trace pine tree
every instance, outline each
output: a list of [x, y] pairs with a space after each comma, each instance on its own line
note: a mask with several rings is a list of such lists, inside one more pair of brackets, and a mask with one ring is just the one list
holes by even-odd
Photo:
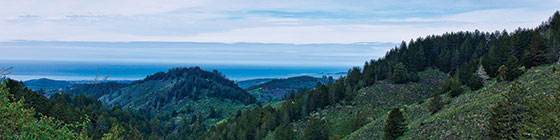
[[393, 67], [393, 71], [391, 77], [391, 81], [394, 83], [398, 84], [402, 84], [408, 82], [409, 78], [408, 71], [407, 73], [406, 66], [402, 63], [398, 63]]
[[524, 73], [524, 70], [523, 70], [519, 68], [523, 66], [518, 62], [518, 59], [514, 57], [510, 57], [507, 62], [506, 61], [505, 68], [500, 72], [502, 72], [503, 80], [512, 81], [516, 79], [518, 77]]
[[443, 105], [441, 101], [441, 96], [439, 95], [434, 95], [432, 99], [430, 101], [429, 108], [432, 114], [434, 114], [440, 110], [441, 110], [441, 109]]
[[275, 138], [279, 140], [295, 140], [295, 134], [291, 127], [289, 125], [283, 124], [276, 129]]
[[458, 95], [462, 94], [463, 90], [461, 87], [461, 85], [462, 85], [460, 80], [459, 75], [460, 74], [456, 73], [451, 80], [450, 88], [449, 93], [450, 96], [453, 97], [460, 96]]
[[529, 45], [529, 49], [525, 52], [524, 58], [526, 62], [525, 61], [525, 66], [529, 68], [533, 66], [537, 66], [543, 64], [549, 63], [552, 61], [551, 60], [548, 55], [548, 48], [546, 45], [545, 38], [541, 35], [539, 31], [538, 30], [534, 32]]
[[526, 103], [527, 93], [520, 85], [516, 82], [511, 86], [509, 91], [502, 95], [505, 98], [494, 106], [492, 106], [489, 119], [489, 123], [486, 128], [486, 132], [487, 136], [491, 139], [521, 139], [519, 131], [522, 127], [522, 123], [526, 114], [528, 110], [522, 106]]
[[125, 130], [124, 129], [121, 125], [117, 124], [115, 126], [114, 124], [112, 128], [111, 128], [109, 133], [104, 134], [102, 140], [115, 140], [124, 139]]
[[308, 122], [308, 123], [304, 130], [304, 139], [307, 140], [327, 140], [328, 138], [327, 133], [323, 126], [323, 124], [320, 120], [313, 118]]
[[404, 133], [407, 129], [405, 120], [400, 109], [396, 107], [391, 110], [383, 128], [383, 140], [394, 140], [403, 135]]

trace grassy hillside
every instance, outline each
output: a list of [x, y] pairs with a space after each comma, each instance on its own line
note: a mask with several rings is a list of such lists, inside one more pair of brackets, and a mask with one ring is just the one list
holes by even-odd
[[317, 78], [309, 76], [299, 76], [297, 77], [292, 77], [284, 79], [273, 79], [267, 82], [262, 82], [264, 83], [254, 85], [247, 88], [248, 92], [257, 98], [258, 101], [265, 102], [280, 100], [280, 99], [291, 91], [295, 91], [299, 89], [314, 89], [318, 82], [325, 84], [329, 83], [327, 78]]
[[[492, 81], [486, 84], [482, 89], [475, 91], [469, 91], [455, 98], [448, 98], [445, 94], [443, 100], [449, 102], [440, 111], [432, 115], [428, 108], [429, 101], [400, 106], [407, 120], [409, 130], [400, 139], [487, 139], [484, 134], [485, 126], [488, 126], [488, 118], [491, 107], [496, 103], [504, 99], [501, 95], [510, 90], [511, 82], [500, 82]], [[536, 67], [529, 70], [516, 81], [531, 94], [550, 94], [557, 90], [558, 79], [560, 79], [559, 71], [553, 72], [553, 67], [559, 67], [559, 64]], [[383, 125], [387, 117], [386, 112], [389, 110], [383, 109], [378, 117], [361, 128], [344, 138], [349, 140], [360, 139], [381, 139]]]
[[341, 138], [352, 133], [352, 132], [368, 122], [373, 121], [386, 114], [386, 112], [395, 106], [410, 104], [420, 101], [432, 96], [437, 91], [441, 88], [440, 85], [447, 79], [447, 75], [436, 70], [430, 68], [425, 71], [419, 73], [420, 80], [419, 82], [404, 84], [392, 84], [386, 81], [380, 81], [377, 83], [359, 90], [359, 94], [355, 97], [353, 101], [333, 106], [329, 106], [312, 114], [308, 119], [302, 120], [295, 123], [296, 128], [298, 128], [298, 135], [303, 138], [303, 129], [309, 118], [315, 118], [326, 122], [324, 127], [331, 134], [333, 138]]
[[[156, 118], [173, 131], [179, 126], [182, 119], [201, 122], [201, 127], [210, 126], [233, 114], [237, 110], [243, 109], [256, 102], [255, 98], [239, 87], [232, 81], [226, 78], [217, 71], [211, 72], [205, 71], [197, 67], [189, 68], [177, 68], [171, 69], [167, 72], [159, 72], [149, 76], [144, 79], [127, 84], [113, 83], [113, 82], [97, 84], [84, 84], [70, 88], [68, 92], [70, 93], [91, 95], [97, 98], [106, 106], [116, 106], [131, 109], [145, 113]], [[195, 121], [190, 119], [196, 117]]]

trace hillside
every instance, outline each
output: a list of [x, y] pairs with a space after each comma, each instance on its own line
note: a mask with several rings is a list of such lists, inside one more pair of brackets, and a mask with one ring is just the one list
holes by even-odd
[[550, 19], [533, 29], [518, 29], [513, 32], [499, 31], [488, 33], [478, 31], [470, 32], [454, 32], [441, 35], [430, 35], [413, 40], [408, 43], [403, 41], [400, 46], [390, 50], [384, 57], [366, 62], [363, 67], [354, 67], [348, 71], [347, 75], [325, 85], [320, 84], [312, 90], [300, 91], [281, 102], [268, 104], [276, 106], [259, 106], [227, 120], [206, 133], [202, 139], [361, 139], [538, 139], [552, 139], [560, 137], [559, 108], [560, 102], [558, 69], [560, 34], [560, 15], [557, 11]]
[[73, 86], [71, 85], [75, 84], [74, 82], [58, 80], [49, 79], [45, 78], [39, 78], [41, 79], [36, 79], [28, 80], [23, 82], [27, 87], [35, 91], [39, 91], [40, 89], [47, 90], [53, 90], [51, 89], [57, 90], [63, 88]]
[[253, 85], [247, 88], [248, 92], [257, 98], [258, 101], [262, 102], [266, 102], [279, 100], [283, 97], [288, 94], [292, 91], [296, 91], [299, 89], [314, 89], [317, 83], [328, 84], [328, 78], [317, 78], [309, 76], [298, 76], [296, 77], [291, 77], [283, 79], [272, 79], [267, 82], [261, 82], [263, 83]]
[[239, 87], [232, 81], [226, 78], [217, 71], [210, 72], [202, 70], [198, 67], [193, 67], [189, 68], [173, 68], [166, 72], [159, 72], [148, 76], [144, 79], [127, 84], [123, 84], [111, 82], [96, 84], [86, 84], [76, 85], [69, 89], [68, 93], [91, 95], [97, 98], [106, 106], [115, 106], [127, 108], [146, 113], [158, 118], [164, 124], [172, 127], [179, 125], [179, 120], [194, 117], [204, 120], [205, 125], [210, 126], [232, 114], [237, 110], [245, 108], [248, 105], [256, 102], [255, 98]]
[[[552, 70], [560, 68], [560, 64], [541, 66], [529, 70], [518, 79], [512, 82], [498, 82], [493, 80], [486, 84], [482, 89], [474, 91], [469, 91], [455, 98], [444, 98], [448, 103], [438, 112], [434, 114], [430, 114], [428, 101], [401, 106], [401, 108], [407, 121], [409, 130], [402, 136], [402, 139], [489, 139], [485, 135], [485, 129], [487, 126], [492, 106], [495, 106], [497, 102], [504, 100], [502, 95], [511, 90], [513, 83], [518, 82], [519, 86], [526, 89], [530, 95], [526, 98], [532, 99], [536, 99], [538, 94], [543, 94], [550, 97], [559, 95], [560, 80], [560, 72]], [[378, 118], [373, 119], [373, 121], [344, 138], [349, 140], [362, 139], [381, 139], [383, 125], [388, 116], [384, 113], [381, 113]], [[372, 93], [364, 92], [363, 94], [367, 95]], [[387, 112], [387, 109], [380, 112]]]
[[252, 79], [240, 81], [236, 82], [237, 85], [242, 88], [245, 89], [252, 86], [260, 84], [267, 82], [268, 82], [274, 79], [275, 78], [260, 78], [258, 79]]
[[[324, 121], [323, 127], [335, 138], [339, 139], [351, 133], [366, 123], [374, 120], [386, 114], [386, 112], [396, 106], [406, 105], [418, 102], [430, 97], [435, 93], [440, 90], [443, 82], [447, 79], [447, 75], [435, 69], [428, 69], [419, 73], [420, 80], [417, 82], [405, 84], [393, 84], [387, 81], [380, 81], [377, 83], [367, 87], [365, 87], [358, 91], [358, 95], [347, 104], [340, 104], [329, 106], [323, 109], [310, 114], [309, 118], [315, 118]], [[301, 130], [305, 127], [307, 119], [293, 123], [296, 126], [301, 126]], [[303, 131], [298, 131], [298, 136], [303, 137], [304, 136]]]

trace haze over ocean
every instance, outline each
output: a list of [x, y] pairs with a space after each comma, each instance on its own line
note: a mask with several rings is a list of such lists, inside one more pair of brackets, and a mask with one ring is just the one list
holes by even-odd
[[26, 80], [42, 78], [46, 78], [60, 80], [92, 80], [96, 76], [98, 68], [100, 69], [100, 79], [112, 72], [108, 80], [136, 80], [141, 79], [151, 74], [162, 71], [166, 71], [170, 68], [179, 67], [186, 67], [199, 66], [204, 69], [209, 71], [216, 69], [228, 78], [234, 80], [243, 80], [259, 78], [282, 78], [295, 76], [306, 75], [318, 77], [324, 75], [337, 77], [346, 74], [347, 67], [310, 67], [270, 66], [254, 66], [232, 65], [211, 65], [189, 64], [174, 64], [136, 63], [114, 63], [106, 64], [87, 62], [72, 62], [50, 61], [0, 61], [2, 66], [10, 66], [14, 67], [13, 72], [9, 77], [18, 80]]
[[362, 66], [365, 60], [377, 58], [396, 45], [392, 43], [364, 43], [342, 44], [278, 44], [256, 43], [211, 43], [189, 42], [70, 42], [48, 41], [13, 41], [9, 42], [0, 42], [0, 49], [5, 50], [0, 57], [0, 67], [14, 67], [10, 79], [25, 80], [40, 78], [47, 78], [61, 80], [90, 80], [94, 78], [99, 67], [101, 77], [113, 72], [108, 80], [134, 80], [143, 78], [150, 74], [161, 71], [166, 71], [170, 68], [199, 66], [204, 69], [209, 70], [216, 69], [232, 80], [243, 80], [257, 78], [274, 78], [306, 75], [318, 77], [324, 75], [337, 77], [353, 66]]

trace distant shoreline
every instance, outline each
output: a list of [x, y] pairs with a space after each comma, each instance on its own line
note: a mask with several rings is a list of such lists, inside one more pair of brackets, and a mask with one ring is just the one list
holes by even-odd
[[[178, 67], [189, 67], [197, 65], [181, 64], [122, 64], [115, 63], [111, 64], [83, 63], [65, 62], [56, 61], [52, 62], [45, 61], [39, 62], [30, 61], [23, 63], [16, 61], [9, 63], [2, 63], [1, 67], [7, 66], [14, 67], [9, 77], [16, 80], [24, 81], [34, 79], [46, 78], [56, 80], [74, 81], [93, 80], [98, 72], [99, 68], [99, 79], [103, 79], [107, 74], [112, 73], [107, 80], [139, 80], [157, 72], [167, 71], [168, 69]], [[297, 76], [310, 76], [314, 77], [331, 76], [337, 78], [342, 75], [346, 75], [347, 67], [331, 67], [327, 66], [321, 67], [278, 66], [245, 66], [223, 65], [208, 65], [206, 66], [199, 66], [203, 69], [210, 71], [215, 69], [231, 80], [239, 81], [263, 78], [285, 78]]]

